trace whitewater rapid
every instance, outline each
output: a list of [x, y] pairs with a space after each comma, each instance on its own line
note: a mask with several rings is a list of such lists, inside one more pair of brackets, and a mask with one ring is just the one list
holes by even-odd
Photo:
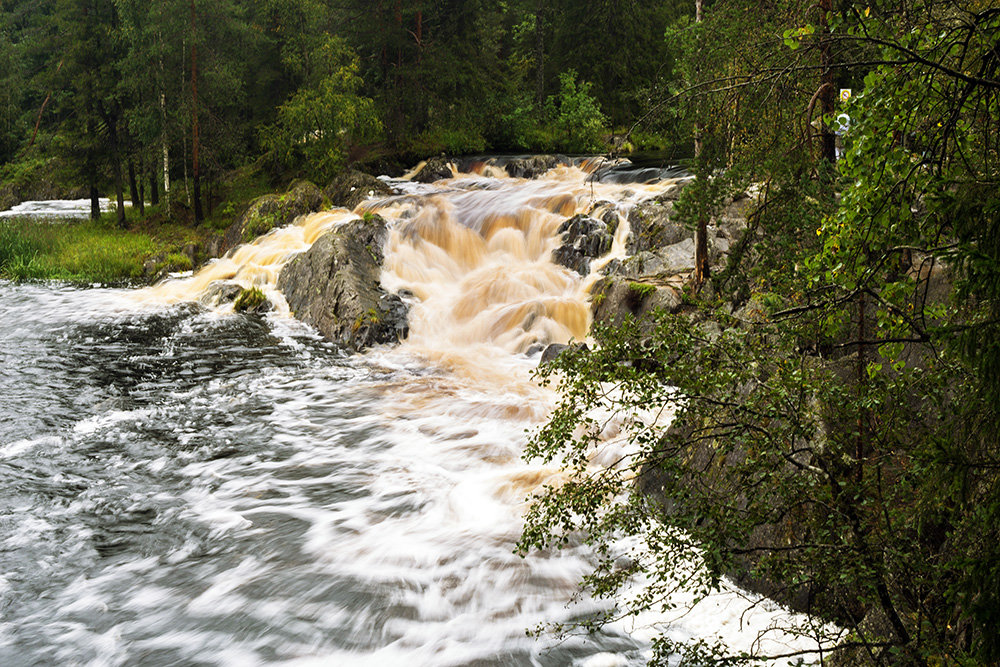
[[[656, 632], [684, 641], [720, 636], [736, 650], [749, 649], [784, 611], [732, 588], [686, 611], [627, 618], [599, 633], [561, 639], [526, 636], [526, 629], [606, 611], [615, 603], [577, 595], [592, 556], [583, 545], [521, 558], [513, 553], [528, 496], [561, 473], [521, 459], [526, 433], [543, 422], [557, 397], [531, 377], [541, 346], [585, 339], [590, 322], [587, 280], [551, 261], [560, 223], [576, 213], [615, 211], [620, 221], [611, 255], [623, 253], [629, 207], [670, 185], [594, 184], [583, 169], [561, 166], [537, 181], [511, 179], [488, 170], [428, 185], [395, 180], [398, 195], [300, 219], [187, 276], [139, 291], [0, 285], [0, 339], [6, 400], [0, 424], [0, 495], [5, 511], [0, 524], [0, 663], [7, 665], [70, 663], [100, 665], [643, 665]], [[282, 266], [323, 234], [366, 211], [378, 212], [391, 226], [382, 283], [389, 291], [404, 291], [411, 305], [410, 336], [401, 344], [349, 357], [291, 318], [275, 285]], [[264, 319], [193, 305], [217, 279], [261, 288], [280, 307]]]

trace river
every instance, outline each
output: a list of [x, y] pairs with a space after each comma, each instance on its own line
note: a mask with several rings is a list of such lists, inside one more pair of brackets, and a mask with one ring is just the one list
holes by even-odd
[[[559, 472], [520, 459], [526, 431], [540, 424], [556, 398], [531, 380], [541, 345], [583, 338], [589, 322], [586, 280], [548, 260], [562, 219], [597, 205], [624, 218], [630, 205], [666, 186], [587, 182], [587, 172], [565, 166], [534, 182], [505, 178], [487, 168], [433, 185], [396, 181], [402, 195], [361, 206], [386, 216], [392, 227], [382, 284], [411, 295], [411, 335], [403, 344], [348, 356], [290, 317], [273, 285], [282, 264], [327, 229], [351, 217], [346, 211], [319, 214], [257, 242], [195, 275], [144, 290], [75, 289], [57, 285], [0, 284], [0, 657], [1, 665], [432, 665], [436, 666], [565, 665], [604, 667], [644, 664], [650, 634], [633, 623], [563, 640], [525, 635], [540, 623], [584, 617], [610, 605], [586, 598], [570, 604], [591, 558], [583, 546], [521, 558], [513, 553], [526, 496]], [[756, 619], [744, 613], [757, 600], [729, 591], [658, 627], [675, 638], [725, 636], [736, 648], [748, 647], [781, 610], [763, 604]], [[212, 280], [224, 278], [262, 287], [280, 307], [264, 319], [194, 302]], [[624, 226], [611, 253], [621, 252]]]

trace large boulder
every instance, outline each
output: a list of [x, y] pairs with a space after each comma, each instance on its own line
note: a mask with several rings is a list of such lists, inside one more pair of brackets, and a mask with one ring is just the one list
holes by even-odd
[[649, 251], [676, 244], [688, 238], [694, 238], [694, 231], [672, 220], [674, 204], [671, 200], [660, 200], [656, 199], [640, 203], [631, 210], [628, 217], [630, 231], [626, 241], [626, 251], [631, 255], [644, 251]]
[[380, 284], [384, 245], [388, 234], [385, 220], [377, 215], [349, 222], [329, 232], [316, 241], [310, 249], [290, 261], [281, 271], [278, 283], [294, 316], [315, 327], [327, 338], [349, 349], [360, 350], [375, 344], [397, 342], [408, 334], [407, 318], [408, 308], [398, 295], [388, 293]]
[[606, 326], [616, 326], [621, 324], [625, 318], [636, 318], [640, 323], [640, 327], [649, 320], [648, 316], [655, 311], [679, 312], [683, 306], [683, 302], [680, 284], [657, 283], [631, 280], [618, 276], [608, 276], [598, 281], [591, 290], [591, 306], [594, 324]]
[[417, 173], [411, 180], [422, 183], [431, 183], [440, 180], [454, 177], [454, 172], [452, 168], [452, 161], [443, 156], [432, 158], [426, 161]]
[[322, 210], [324, 201], [323, 194], [317, 186], [307, 181], [295, 181], [285, 194], [268, 194], [255, 199], [246, 210], [226, 231], [223, 237], [221, 251], [225, 252], [238, 245], [249, 242], [275, 228], [290, 224], [299, 216]]
[[355, 170], [347, 170], [333, 179], [323, 192], [333, 206], [354, 210], [360, 203], [368, 199], [379, 196], [390, 196], [395, 193], [386, 183], [371, 175]]
[[605, 222], [583, 215], [577, 215], [562, 223], [558, 229], [563, 244], [553, 252], [553, 261], [575, 271], [583, 276], [590, 274], [590, 260], [606, 255], [612, 247], [613, 239]]
[[529, 157], [511, 159], [504, 167], [508, 174], [513, 177], [530, 179], [539, 177], [566, 159], [551, 155], [537, 155]]

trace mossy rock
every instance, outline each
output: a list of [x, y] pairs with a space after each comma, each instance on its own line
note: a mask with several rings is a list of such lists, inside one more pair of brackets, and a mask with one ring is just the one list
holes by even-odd
[[225, 252], [234, 247], [243, 243], [247, 243], [277, 227], [289, 225], [299, 216], [323, 210], [324, 196], [317, 186], [307, 181], [295, 181], [285, 193], [264, 195], [254, 200], [247, 209], [226, 231], [223, 238], [221, 251]]
[[253, 287], [244, 290], [237, 296], [233, 303], [234, 312], [245, 313], [260, 313], [269, 311], [273, 307], [260, 288]]
[[386, 183], [371, 175], [355, 170], [348, 170], [335, 177], [323, 191], [332, 206], [342, 207], [353, 211], [362, 202], [370, 198], [391, 196], [395, 192]]

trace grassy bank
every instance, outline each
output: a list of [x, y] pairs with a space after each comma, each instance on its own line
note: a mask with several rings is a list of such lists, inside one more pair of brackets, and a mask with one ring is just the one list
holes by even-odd
[[81, 284], [101, 283], [106, 284], [141, 283], [150, 281], [165, 270], [183, 270], [192, 268], [193, 262], [190, 256], [181, 252], [189, 244], [202, 245], [210, 232], [171, 223], [148, 225], [136, 220], [128, 230], [118, 229], [109, 215], [95, 221], [50, 222], [21, 219], [0, 220], [0, 277], [14, 281], [37, 280], [57, 280]]

